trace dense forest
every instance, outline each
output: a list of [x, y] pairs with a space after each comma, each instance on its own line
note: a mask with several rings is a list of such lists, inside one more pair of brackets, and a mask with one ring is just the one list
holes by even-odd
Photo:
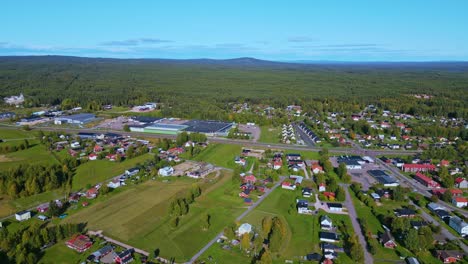
[[[214, 119], [226, 119], [231, 109], [230, 103], [239, 102], [250, 102], [256, 104], [263, 104], [281, 108], [291, 104], [301, 104], [306, 111], [355, 111], [370, 103], [395, 111], [416, 114], [426, 114], [457, 117], [468, 117], [468, 63], [459, 62], [417, 63], [403, 63], [307, 64], [270, 62], [247, 58], [228, 60], [206, 60], [110, 59], [51, 56], [43, 57], [0, 57], [0, 97], [23, 93], [27, 100], [27, 105], [34, 106], [42, 104], [60, 104], [66, 97], [83, 107], [91, 103], [121, 105], [135, 105], [150, 101], [160, 102], [163, 106], [162, 111], [164, 116], [172, 116]], [[415, 99], [412, 94], [428, 94], [434, 96], [430, 99]]]

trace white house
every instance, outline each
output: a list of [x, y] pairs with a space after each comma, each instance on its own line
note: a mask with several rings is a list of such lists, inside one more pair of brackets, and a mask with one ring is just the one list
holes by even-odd
[[159, 169], [158, 174], [161, 176], [165, 177], [170, 176], [174, 173], [174, 169], [172, 167], [168, 166], [166, 167], [162, 167], [164, 168]]
[[296, 201], [298, 213], [301, 214], [310, 214], [312, 213], [312, 209], [311, 211], [308, 206], [308, 202], [305, 200], [301, 200], [297, 199]]
[[324, 183], [320, 183], [319, 186], [319, 192], [325, 192], [326, 190], [326, 185]]
[[430, 202], [427, 206], [430, 211], [435, 212], [437, 210], [445, 210], [447, 209], [443, 206], [439, 204], [431, 202], [431, 204]]
[[286, 181], [284, 181], [281, 185], [281, 186], [283, 189], [294, 190], [296, 189], [296, 185]]
[[462, 208], [468, 206], [468, 199], [464, 197], [453, 197], [452, 202], [452, 204], [459, 208]]
[[15, 216], [16, 220], [20, 221], [24, 221], [30, 219], [31, 217], [31, 212], [29, 211], [22, 211], [15, 214]]
[[462, 219], [457, 216], [454, 216], [450, 218], [449, 225], [451, 227], [458, 233], [463, 236], [466, 235], [468, 235], [468, 224], [462, 220]]
[[330, 203], [326, 204], [328, 205], [330, 211], [340, 212], [344, 211], [343, 210], [342, 204], [338, 203]]
[[139, 172], [139, 168], [134, 167], [134, 168], [127, 169], [125, 172], [125, 173], [127, 176], [131, 176], [135, 175]]
[[310, 188], [306, 187], [305, 186], [302, 190], [302, 193], [303, 197], [311, 197], [312, 191]]
[[71, 148], [79, 148], [80, 147], [80, 143], [78, 142], [72, 142], [70, 145]]
[[242, 235], [246, 233], [248, 233], [252, 232], [252, 227], [251, 225], [247, 223], [243, 223], [238, 229], [237, 233], [241, 236]]
[[122, 181], [118, 179], [115, 179], [113, 180], [106, 185], [110, 188], [114, 188], [112, 189], [118, 188], [126, 184]]
[[320, 222], [321, 229], [326, 230], [331, 230], [333, 226], [333, 223], [331, 219], [326, 215], [321, 217]]

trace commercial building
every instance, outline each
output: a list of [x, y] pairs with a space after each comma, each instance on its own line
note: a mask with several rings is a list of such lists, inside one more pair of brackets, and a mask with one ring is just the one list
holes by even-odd
[[68, 116], [64, 116], [56, 117], [54, 120], [54, 124], [59, 125], [68, 123], [69, 124], [82, 125], [93, 121], [97, 118], [94, 114], [86, 113], [80, 113], [82, 114], [77, 114]]
[[389, 175], [385, 172], [381, 170], [368, 170], [367, 172], [373, 177], [380, 183], [384, 185], [386, 187], [395, 187], [399, 185], [399, 182], [393, 177]]

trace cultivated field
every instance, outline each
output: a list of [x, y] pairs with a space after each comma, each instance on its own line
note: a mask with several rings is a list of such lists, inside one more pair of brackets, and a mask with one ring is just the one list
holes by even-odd
[[[202, 184], [203, 194], [191, 206], [188, 214], [180, 218], [179, 226], [175, 229], [171, 227], [170, 222], [171, 218], [167, 216], [168, 206], [173, 198], [185, 193], [196, 181], [188, 178], [172, 179], [168, 182], [156, 181], [150, 181], [134, 187], [110, 197], [108, 200], [92, 205], [88, 208], [83, 209], [69, 217], [65, 222], [87, 222], [89, 230], [103, 230], [104, 234], [150, 252], [159, 248], [161, 257], [169, 258], [173, 257], [178, 261], [186, 261], [219, 232], [239, 214], [244, 210], [241, 199], [232, 195], [225, 194], [224, 190], [232, 185], [229, 175], [223, 172], [219, 178], [215, 179], [213, 174]], [[211, 227], [206, 231], [202, 231], [202, 219], [207, 212], [211, 217]]]

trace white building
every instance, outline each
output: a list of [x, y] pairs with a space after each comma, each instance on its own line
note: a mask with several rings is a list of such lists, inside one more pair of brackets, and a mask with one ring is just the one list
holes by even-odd
[[320, 222], [321, 229], [326, 230], [331, 230], [333, 226], [333, 223], [331, 219], [326, 215], [321, 217]]
[[251, 225], [247, 223], [244, 223], [239, 227], [237, 232], [239, 236], [243, 235], [243, 234], [252, 232], [252, 227]]
[[170, 176], [174, 173], [174, 169], [172, 167], [168, 166], [166, 167], [162, 167], [164, 168], [159, 169], [158, 174], [161, 176], [165, 177]]
[[462, 220], [462, 219], [457, 216], [454, 216], [450, 218], [449, 225], [451, 227], [458, 233], [463, 236], [468, 235], [468, 224]]
[[24, 97], [22, 93], [18, 96], [15, 96], [5, 97], [4, 100], [6, 104], [13, 105], [18, 105], [23, 103], [24, 101]]
[[24, 221], [30, 219], [31, 217], [31, 212], [29, 211], [22, 211], [15, 214], [15, 216], [16, 220], [20, 221]]

